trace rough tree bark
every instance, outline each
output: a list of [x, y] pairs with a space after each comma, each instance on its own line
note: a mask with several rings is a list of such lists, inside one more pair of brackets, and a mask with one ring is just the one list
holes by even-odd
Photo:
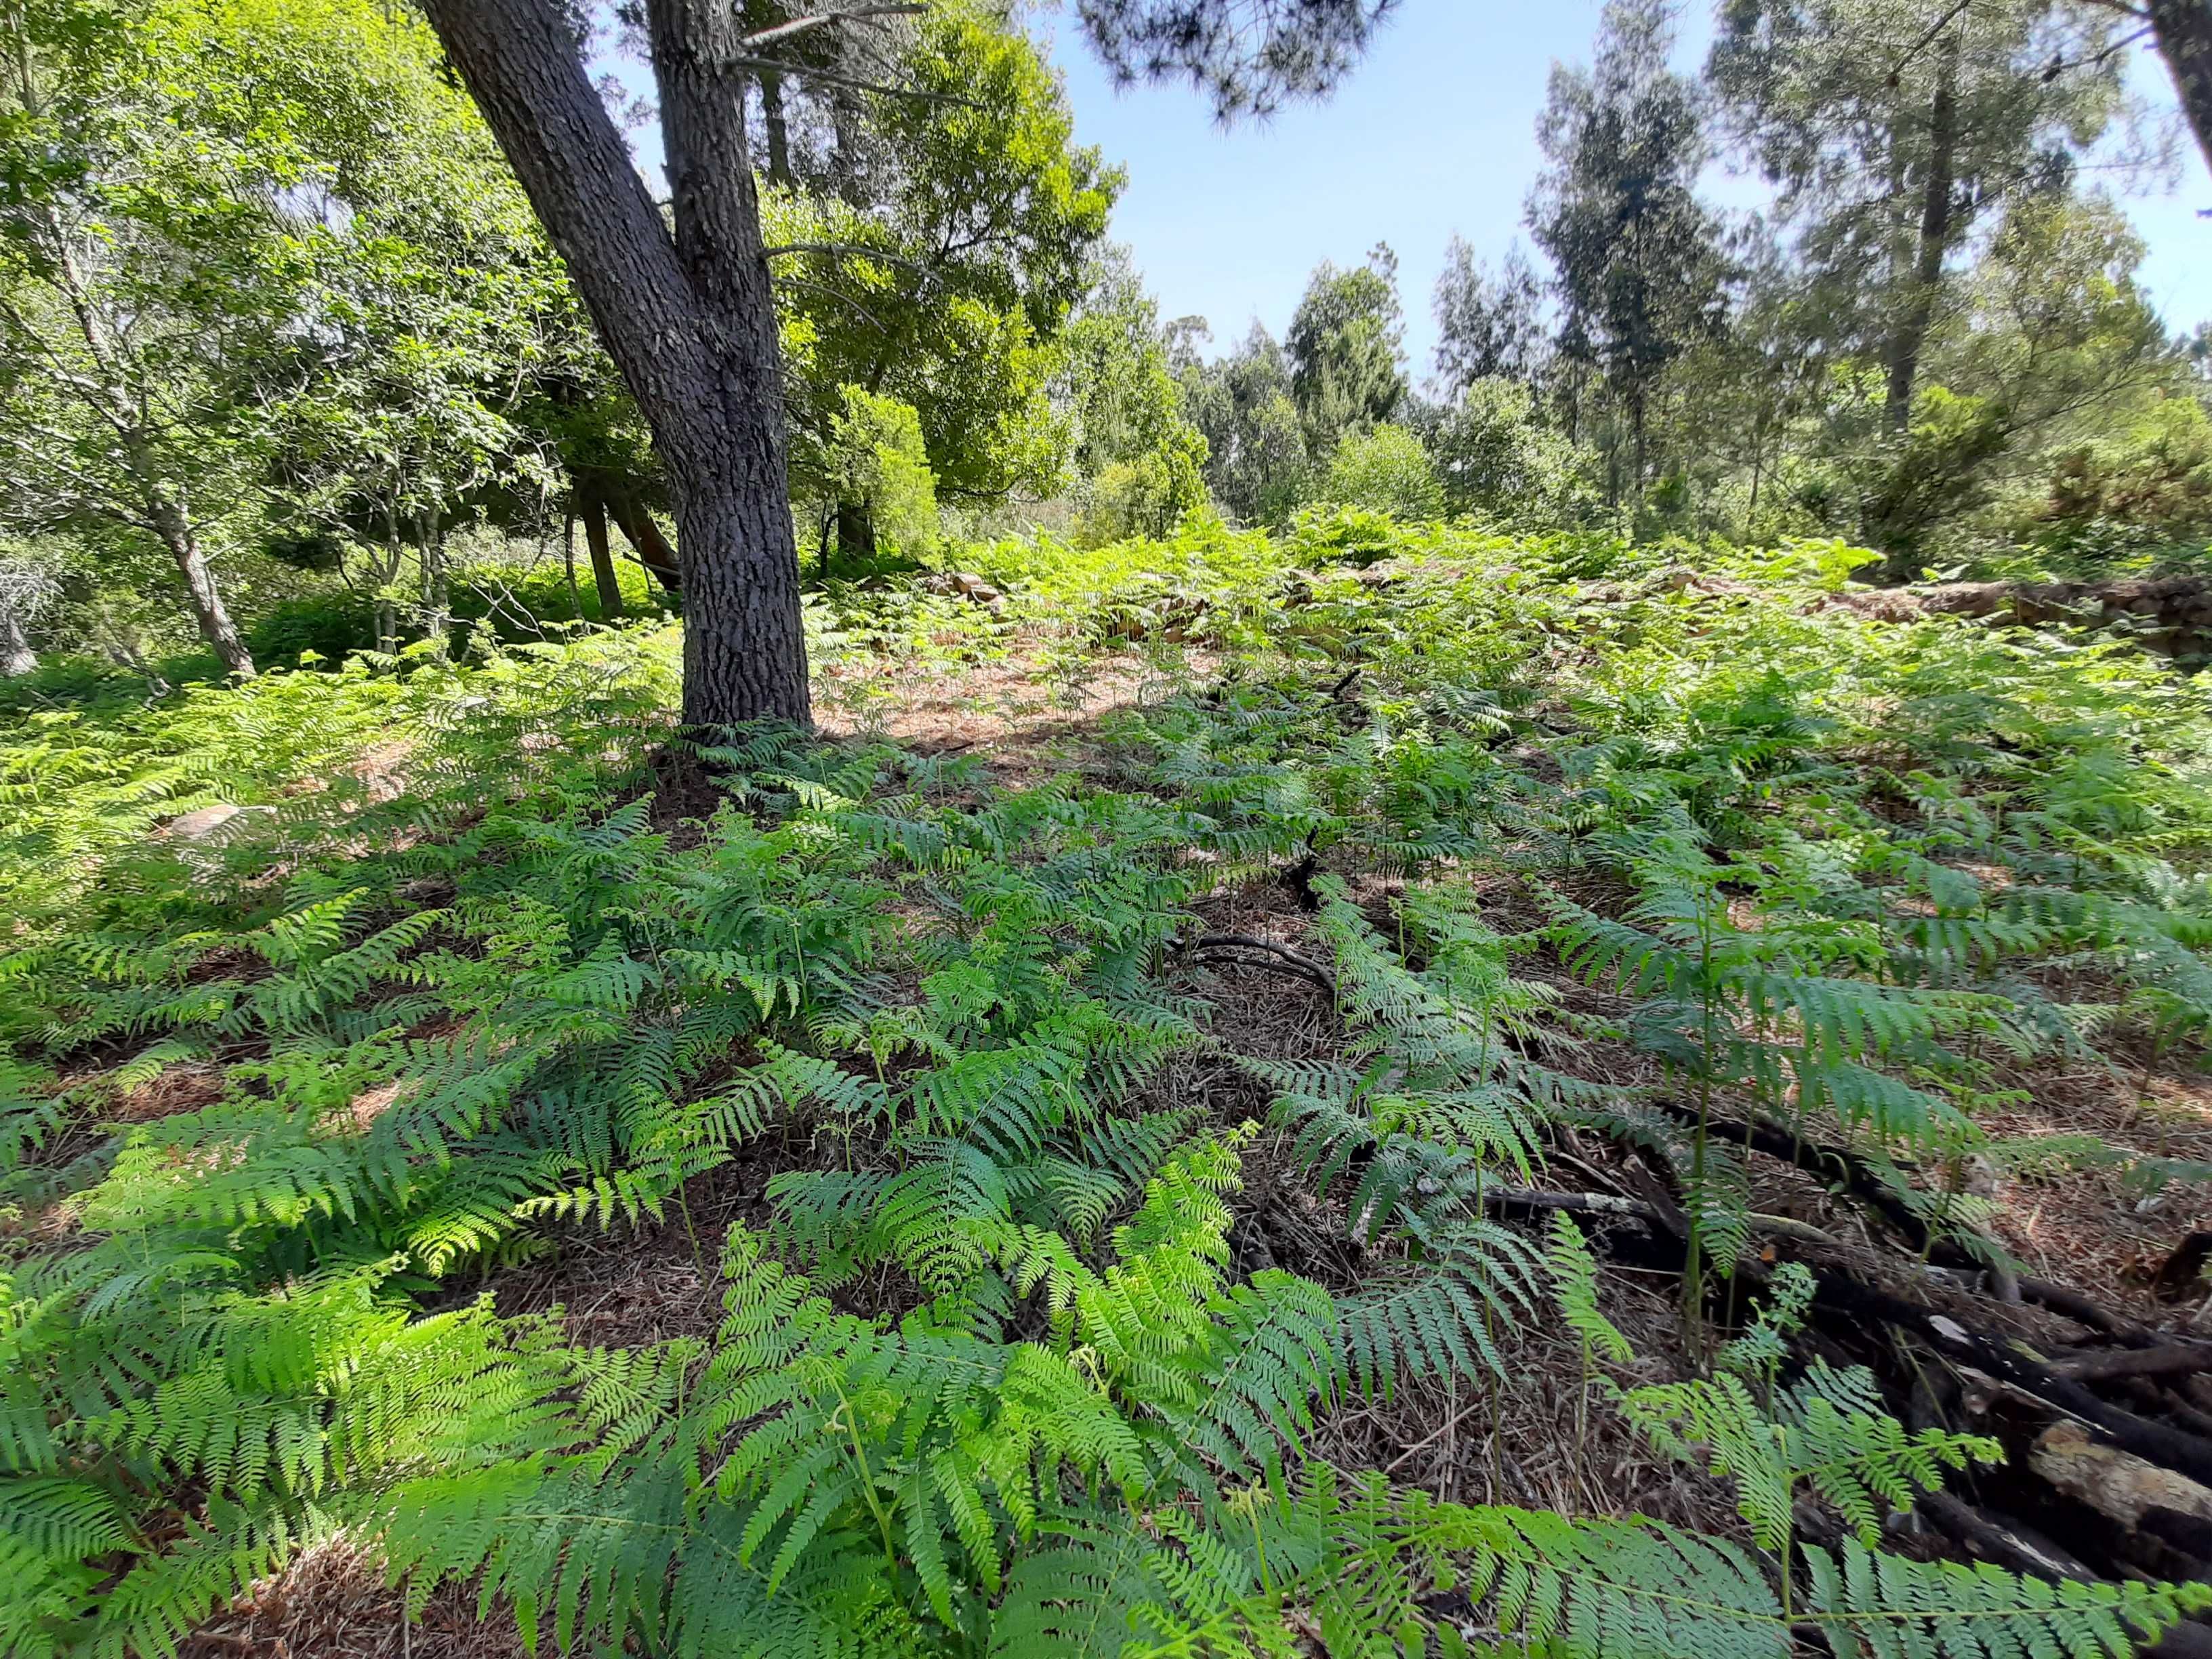
[[776, 324], [745, 137], [737, 8], [705, 0], [650, 0], [647, 9], [676, 227], [673, 239], [583, 70], [575, 39], [554, 0], [426, 0], [429, 18], [520, 179], [649, 425], [672, 481], [685, 606], [684, 723], [708, 731], [765, 718], [811, 723], [797, 565], [785, 470], [783, 415]]
[[2207, 164], [2212, 169], [2212, 0], [2148, 0], [2147, 9], [2157, 47], [2169, 69], [2183, 111]]
[[1890, 343], [1885, 416], [1887, 430], [1895, 434], [1908, 428], [1920, 355], [1931, 324], [1944, 266], [1953, 236], [1954, 167], [1957, 131], [1955, 88], [1960, 47], [1955, 32], [1946, 40], [1929, 112], [1929, 146], [1916, 257], [1909, 296], [1901, 312]]

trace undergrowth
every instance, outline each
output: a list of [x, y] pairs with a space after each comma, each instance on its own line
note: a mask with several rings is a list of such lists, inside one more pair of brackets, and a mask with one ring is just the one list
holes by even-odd
[[[765, 732], [710, 755], [721, 803], [702, 823], [655, 822], [646, 760], [668, 733], [670, 641], [647, 631], [196, 690], [149, 708], [23, 715], [0, 745], [0, 1194], [9, 1221], [0, 1314], [0, 1643], [22, 1656], [168, 1654], [209, 1612], [319, 1538], [366, 1540], [416, 1607], [450, 1580], [558, 1647], [690, 1655], [1426, 1653], [1500, 1640], [1584, 1655], [2119, 1653], [2212, 1602], [2204, 1587], [2060, 1583], [1886, 1553], [1881, 1520], [1996, 1448], [1896, 1420], [1871, 1376], [1790, 1358], [1805, 1289], [1776, 1271], [1747, 1331], [1706, 1329], [1710, 1285], [1751, 1270], [1754, 1173], [1724, 1120], [1844, 1150], [1912, 1249], [2008, 1268], [1961, 1176], [1971, 1159], [2027, 1157], [1983, 1127], [2010, 1063], [2095, 1054], [2114, 1034], [2194, 1056], [2212, 1017], [2204, 696], [2118, 646], [1826, 609], [1850, 557], [1814, 546], [1680, 581], [1661, 553], [1436, 536], [1384, 566], [1292, 572], [1290, 550], [1203, 529], [1181, 548], [1001, 550], [1012, 618], [915, 598], [994, 650], [1026, 627], [1100, 653], [1175, 626], [1213, 653], [1205, 674], [1095, 732], [1115, 779], [998, 788], [981, 759]], [[1597, 1407], [1736, 1486], [1746, 1532], [1705, 1537], [1648, 1519], [1452, 1504], [1319, 1455], [1329, 1415], [1424, 1381], [1495, 1387], [1502, 1331], [1533, 1321], [1573, 1331]], [[1618, 1139], [1663, 1173], [1689, 1218], [1687, 1382], [1620, 1388], [1629, 1346], [1600, 1311], [1583, 1237], [1508, 1220], [1565, 1133]], [[501, 1317], [480, 1285], [564, 1236], [673, 1217], [721, 1272], [726, 1317], [714, 1334], [629, 1350], [576, 1346], [553, 1317]], [[1335, 1059], [1291, 1063], [1237, 1053], [1185, 973], [1210, 895], [1285, 879], [1305, 895], [1343, 1027]], [[1370, 1271], [1355, 1286], [1233, 1265], [1241, 1172], [1264, 1144], [1334, 1204]], [[706, 1237], [688, 1208], [696, 1180], [768, 1144], [781, 1148], [758, 1221]], [[1243, 1075], [1255, 1121], [1210, 1113], [1158, 1085], [1186, 1061]], [[2075, 1139], [2033, 1156], [2125, 1164], [2147, 1186], [2212, 1172]], [[1611, 992], [1618, 1017], [1571, 1009], [1540, 961]], [[1649, 1078], [1628, 1087], [1583, 1061], [1594, 1043], [1638, 1051]], [[182, 1070], [217, 1082], [179, 1110], [146, 1109]], [[162, 827], [214, 803], [252, 809], [205, 836]], [[1203, 573], [1202, 605], [1159, 572]], [[1835, 1518], [1810, 1542], [1801, 1498]], [[845, 648], [897, 650], [889, 626]]]

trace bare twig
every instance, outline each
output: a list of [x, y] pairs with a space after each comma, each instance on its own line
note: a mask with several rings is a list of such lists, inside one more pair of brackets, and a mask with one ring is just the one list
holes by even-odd
[[1194, 955], [1230, 950], [1259, 951], [1266, 959], [1246, 965], [1269, 966], [1279, 963], [1284, 970], [1295, 972], [1334, 994], [1334, 978], [1321, 963], [1284, 944], [1253, 935], [1223, 933], [1202, 934], [1190, 945]]
[[918, 3], [896, 3], [869, 6], [846, 10], [814, 14], [795, 18], [742, 37], [738, 44], [753, 46], [787, 38], [827, 25], [861, 22], [877, 23], [891, 17], [924, 15], [927, 7]]

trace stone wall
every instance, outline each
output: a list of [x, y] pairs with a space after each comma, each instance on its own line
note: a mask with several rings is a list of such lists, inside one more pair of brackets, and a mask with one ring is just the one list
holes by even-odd
[[2185, 576], [2124, 579], [2097, 583], [1954, 583], [1842, 594], [1833, 601], [1869, 616], [1898, 622], [1935, 614], [1958, 615], [2028, 625], [2063, 625], [2112, 629], [2148, 650], [2191, 668], [2212, 662], [2212, 578]]

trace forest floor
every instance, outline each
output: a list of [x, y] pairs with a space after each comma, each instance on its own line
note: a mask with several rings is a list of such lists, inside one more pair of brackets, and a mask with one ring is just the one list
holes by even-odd
[[[1993, 1302], [1977, 1275], [1928, 1267], [1874, 1231], [1851, 1196], [1776, 1156], [1753, 1155], [1752, 1186], [1772, 1232], [1797, 1258], [1847, 1273], [2048, 1358], [2212, 1337], [2212, 1300], [2154, 1282], [2183, 1240], [2212, 1229], [2212, 1187], [2185, 1183], [2147, 1194], [2127, 1182], [2124, 1157], [2106, 1167], [2004, 1170], [1978, 1158], [1970, 1179], [1983, 1225], [2058, 1303], [2073, 1292], [2093, 1321], [2025, 1298]], [[1481, 1387], [1425, 1378], [1387, 1397], [1344, 1401], [1309, 1449], [1342, 1468], [1371, 1468], [1448, 1499], [1595, 1516], [1651, 1516], [1699, 1533], [1744, 1540], [1747, 1532], [1726, 1481], [1656, 1452], [1614, 1414], [1577, 1410], [1586, 1375], [1571, 1333], [1534, 1321], [1498, 1330], [1504, 1376]], [[552, 1230], [544, 1256], [453, 1287], [453, 1300], [489, 1291], [502, 1316], [551, 1315], [577, 1345], [631, 1348], [682, 1336], [711, 1340], [723, 1316], [715, 1261], [729, 1225], [771, 1225], [770, 1178], [818, 1159], [817, 1147], [787, 1135], [758, 1142], [687, 1188], [688, 1217], [608, 1230], [582, 1222]], [[1053, 686], [1040, 659], [1019, 647], [989, 664], [939, 664], [902, 678], [895, 696], [824, 719], [822, 735], [836, 743], [890, 742], [921, 755], [972, 757], [1001, 789], [1074, 775], [1104, 788], [1134, 787], [1125, 755], [1100, 732], [1175, 688], [1133, 650], [1100, 662], [1078, 687]], [[252, 1654], [278, 1659], [503, 1659], [526, 1650], [508, 1609], [481, 1607], [465, 1586], [441, 1586], [410, 1616], [406, 1586], [386, 1584], [380, 1559], [343, 1540], [314, 1547], [200, 1626], [181, 1650], [189, 1659]], [[2118, 1153], [2212, 1163], [2212, 1083], [2198, 1048], [2116, 1045], [2063, 1066], [2008, 1060], [1989, 1083], [2013, 1097], [1982, 1115], [1984, 1127], [2006, 1139], [2095, 1136]], [[1364, 1267], [1341, 1203], [1320, 1196], [1279, 1140], [1248, 1153], [1233, 1240], [1237, 1270], [1279, 1267], [1341, 1291], [1358, 1288]], [[1342, 1058], [1351, 1033], [1331, 992], [1261, 963], [1233, 960], [1187, 969], [1174, 987], [1204, 1000], [1209, 1032], [1236, 1053], [1301, 1061]], [[1684, 1381], [1703, 1369], [1686, 1339], [1680, 1272], [1608, 1258], [1600, 1265], [1601, 1306], [1638, 1355], [1613, 1375], [1625, 1386]], [[1295, 889], [1267, 874], [1212, 893], [1198, 909], [1208, 931], [1281, 944], [1328, 969], [1330, 952]], [[1638, 1203], [1652, 1193], [1652, 1175], [1620, 1145], [1568, 1128], [1551, 1146], [1542, 1185]], [[1148, 1085], [1147, 1109], [1195, 1108], [1209, 1122], [1266, 1115], [1266, 1095], [1231, 1067], [1202, 1060], [1174, 1061]], [[1571, 1071], [1614, 1085], [1651, 1085], [1661, 1068], [1615, 1036], [1580, 1043]], [[1621, 1013], [1631, 1000], [1583, 983], [1549, 950], [1522, 967], [1571, 1008], [1599, 1019]], [[1892, 1528], [1890, 1547], [1934, 1559], [1978, 1559], [1972, 1542], [1915, 1516]], [[2132, 1403], [2166, 1403], [2212, 1428], [2210, 1372], [2166, 1389], [2130, 1389]], [[2078, 1547], [2109, 1517], [2039, 1492], [2038, 1520]], [[154, 1115], [198, 1103], [185, 1067], [137, 1090], [133, 1113]], [[670, 829], [715, 799], [690, 779], [655, 802], [655, 827]], [[826, 702], [850, 705], [842, 692], [894, 672], [866, 659], [830, 668]], [[1404, 881], [1366, 875], [1352, 883], [1354, 899], [1382, 916]], [[1503, 884], [1489, 920], [1509, 932], [1540, 921]], [[1867, 1345], [1815, 1337], [1839, 1363], [1869, 1358]], [[863, 1312], [893, 1305], [862, 1285], [845, 1297]], [[1185, 660], [1184, 675], [1218, 671], [1218, 659]]]
[[[702, 764], [669, 746], [673, 639], [640, 629], [414, 672], [283, 676], [121, 717], [36, 716], [0, 743], [1, 891], [21, 914], [3, 1016], [0, 1266], [55, 1307], [150, 1298], [117, 1327], [131, 1376], [206, 1384], [198, 1309], [282, 1325], [313, 1262], [381, 1286], [329, 1337], [345, 1367], [371, 1365], [390, 1318], [477, 1316], [587, 1371], [621, 1354], [711, 1354], [740, 1311], [724, 1243], [764, 1239], [816, 1274], [831, 1305], [890, 1331], [945, 1303], [1024, 1347], [1064, 1341], [988, 1251], [948, 1279], [944, 1238], [890, 1237], [838, 1191], [888, 1191], [959, 1138], [1019, 1195], [941, 1218], [1000, 1242], [1051, 1228], [1097, 1264], [1178, 1145], [1234, 1149], [1218, 1286], [1303, 1285], [1343, 1315], [1343, 1368], [1273, 1430], [1304, 1468], [1366, 1473], [1439, 1504], [1659, 1521], [1789, 1573], [1773, 1505], [1650, 1417], [1746, 1364], [1766, 1395], [1852, 1376], [1866, 1433], [1988, 1437], [2002, 1465], [1882, 1481], [1874, 1506], [1814, 1480], [1782, 1503], [1795, 1543], [2118, 1586], [2212, 1577], [2212, 699], [2129, 644], [1841, 606], [1833, 550], [1756, 556], [1705, 583], [1643, 551], [1502, 541], [1420, 548], [1364, 572], [1290, 568], [1257, 538], [1079, 555], [1030, 573], [1004, 615], [920, 592], [817, 642], [817, 738], [772, 736]], [[305, 1516], [316, 1542], [198, 1606], [184, 1654], [501, 1659], [526, 1650], [512, 1607], [461, 1573], [416, 1585], [346, 1527]], [[1116, 1033], [1066, 1120], [1030, 1127], [1058, 1187], [1009, 1153], [994, 1097], [927, 1093], [972, 1066], [1054, 1052], [1079, 1012]], [[205, 1454], [146, 1500], [150, 1549], [213, 1516]], [[1558, 1254], [1564, 1215], [1595, 1251], [1595, 1309], [1576, 1314]], [[106, 1431], [58, 1395], [41, 1418], [92, 1460]], [[119, 1558], [93, 1551], [77, 1579], [94, 1620]], [[27, 1379], [76, 1364], [67, 1322]], [[2212, 1627], [2183, 1625], [2162, 1650], [2202, 1659]], [[1474, 1614], [1424, 1601], [1421, 1618], [1480, 1634]], [[166, 1300], [155, 1255], [204, 1299]], [[194, 814], [230, 805], [221, 836], [188, 835]]]

